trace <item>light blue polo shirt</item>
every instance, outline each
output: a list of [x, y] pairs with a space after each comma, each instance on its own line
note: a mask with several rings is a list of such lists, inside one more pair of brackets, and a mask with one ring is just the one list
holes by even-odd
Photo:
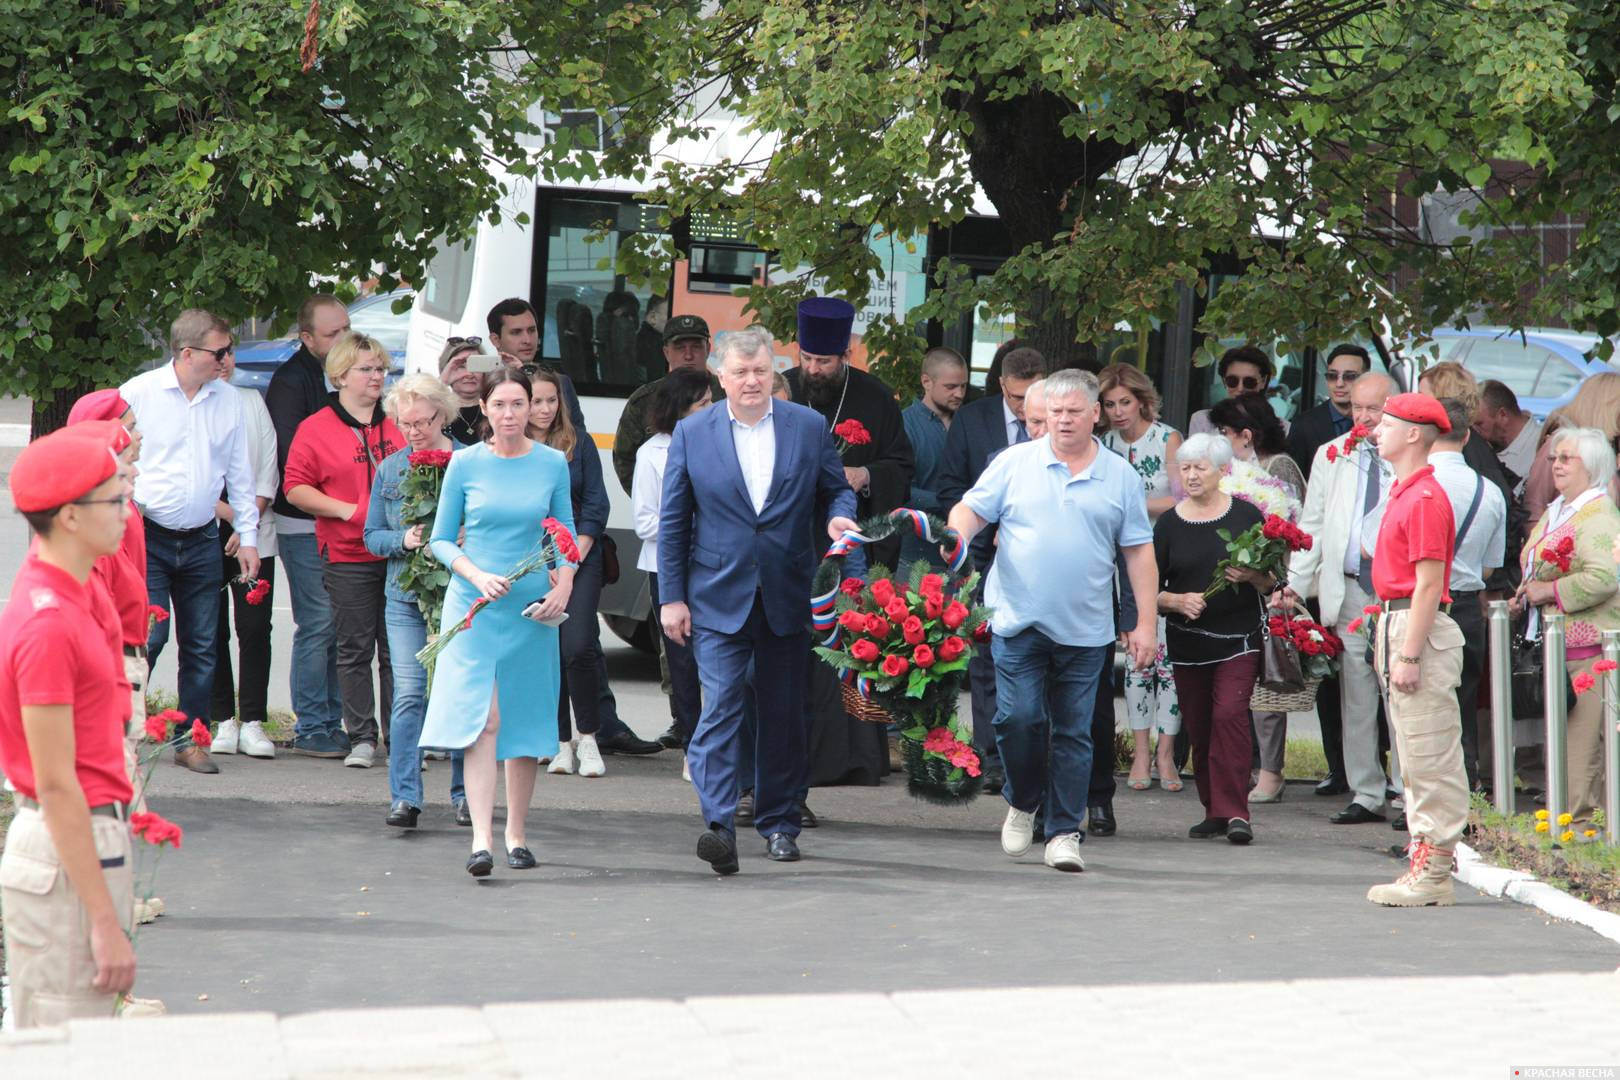
[[993, 458], [973, 488], [961, 500], [981, 518], [999, 525], [997, 555], [986, 582], [985, 603], [993, 608], [992, 631], [1009, 637], [1033, 626], [1060, 645], [1101, 647], [1115, 640], [1113, 585], [1117, 549], [1153, 542], [1141, 480], [1131, 464], [1093, 438], [1097, 451], [1089, 467], [1075, 475], [1053, 454], [1049, 436], [1009, 447]]

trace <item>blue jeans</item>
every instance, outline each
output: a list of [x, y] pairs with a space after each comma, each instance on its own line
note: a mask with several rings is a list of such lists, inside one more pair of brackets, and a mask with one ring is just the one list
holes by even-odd
[[[146, 521], [148, 602], [171, 611], [179, 653], [177, 678], [178, 708], [186, 717], [208, 723], [216, 663], [219, 592], [224, 585], [217, 526], [213, 525], [183, 533]], [[148, 642], [149, 675], [170, 635], [170, 621], [158, 621], [151, 629]], [[184, 742], [187, 725], [176, 727], [175, 743]]]
[[1098, 684], [1109, 647], [1061, 646], [1033, 626], [1009, 637], [994, 635], [991, 647], [996, 669], [997, 709], [994, 722], [996, 738], [1006, 776], [1003, 796], [1012, 807], [1030, 813], [1045, 805], [1045, 838], [1080, 832], [1080, 822], [1086, 810], [1093, 755], [1091, 724]]
[[[404, 801], [419, 810], [424, 806], [424, 796], [421, 776], [422, 756], [419, 741], [425, 715], [426, 673], [415, 655], [426, 645], [426, 624], [415, 601], [401, 601], [391, 597], [386, 600], [385, 621], [393, 680], [393, 695], [389, 743], [389, 779], [392, 801]], [[464, 798], [462, 750], [451, 751], [450, 797], [453, 802]]]
[[324, 570], [315, 535], [278, 535], [278, 554], [286, 575], [295, 625], [290, 687], [296, 722], [295, 735], [304, 736], [323, 733], [337, 735], [342, 734], [342, 708], [337, 668], [335, 628], [330, 601], [324, 585]]

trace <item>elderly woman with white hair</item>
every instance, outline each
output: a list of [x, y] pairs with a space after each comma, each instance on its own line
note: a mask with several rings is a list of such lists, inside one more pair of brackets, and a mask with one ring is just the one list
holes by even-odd
[[[463, 447], [444, 432], [457, 415], [457, 396], [452, 387], [428, 374], [416, 373], [402, 378], [384, 399], [384, 408], [406, 438], [406, 446], [380, 462], [371, 493], [364, 534], [367, 550], [387, 559], [385, 622], [394, 687], [389, 740], [390, 808], [386, 824], [413, 829], [424, 804], [420, 739], [425, 713], [426, 674], [416, 655], [426, 645], [427, 625], [416, 594], [400, 585], [410, 553], [426, 547], [432, 520], [407, 527], [403, 520], [403, 483], [413, 454], [436, 451], [447, 455]], [[462, 751], [451, 751], [451, 801], [458, 825], [472, 825], [464, 790]]]
[[1220, 531], [1235, 537], [1264, 520], [1259, 510], [1220, 491], [1220, 480], [1233, 461], [1232, 444], [1223, 436], [1205, 433], [1188, 437], [1176, 452], [1176, 469], [1185, 497], [1154, 523], [1154, 547], [1161, 580], [1157, 608], [1165, 618], [1167, 655], [1172, 668], [1183, 723], [1191, 744], [1196, 786], [1206, 817], [1188, 833], [1195, 840], [1226, 836], [1232, 844], [1248, 844], [1254, 837], [1247, 810], [1250, 772], [1250, 697], [1260, 669], [1264, 596], [1275, 584], [1271, 576], [1248, 568], [1224, 571], [1231, 586], [1206, 599], [1205, 594], [1227, 552]]
[[[1560, 611], [1565, 615], [1566, 667], [1571, 679], [1588, 674], [1601, 655], [1602, 631], [1620, 628], [1620, 603], [1613, 550], [1620, 532], [1620, 514], [1607, 491], [1616, 469], [1615, 454], [1605, 434], [1594, 428], [1563, 428], [1547, 440], [1546, 449], [1557, 494], [1526, 540], [1521, 556], [1524, 581], [1514, 599], [1515, 607], [1528, 605], [1540, 612]], [[1597, 693], [1579, 694], [1568, 703], [1567, 742], [1568, 809], [1577, 826], [1589, 822], [1601, 799], [1603, 779], [1601, 701]], [[1532, 616], [1528, 634], [1539, 637], [1539, 617]]]

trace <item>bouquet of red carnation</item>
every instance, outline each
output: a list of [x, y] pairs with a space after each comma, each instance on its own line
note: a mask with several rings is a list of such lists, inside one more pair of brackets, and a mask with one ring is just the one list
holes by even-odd
[[[577, 566], [583, 559], [569, 530], [557, 519], [549, 517], [542, 521], [543, 535], [538, 548], [504, 575], [511, 583], [541, 569], [552, 569], [567, 565]], [[486, 597], [479, 597], [470, 606], [467, 613], [461, 622], [441, 632], [417, 653], [417, 660], [430, 668], [436, 658], [458, 634], [470, 628], [476, 615], [493, 601]]]
[[1364, 439], [1365, 440], [1372, 432], [1365, 424], [1355, 423], [1341, 446], [1329, 445], [1325, 456], [1330, 463], [1336, 461], [1340, 456], [1348, 458]]
[[832, 429], [832, 433], [837, 441], [837, 451], [841, 457], [850, 447], [870, 444], [872, 440], [871, 434], [859, 420], [849, 419], [838, 424]]
[[1286, 519], [1276, 515], [1268, 515], [1262, 523], [1251, 527], [1234, 538], [1227, 529], [1217, 530], [1217, 535], [1226, 542], [1227, 556], [1216, 566], [1211, 584], [1202, 595], [1207, 600], [1233, 584], [1224, 574], [1228, 568], [1250, 569], [1279, 578], [1285, 575], [1290, 552], [1311, 549], [1313, 538]]
[[1541, 581], [1551, 581], [1570, 572], [1573, 562], [1575, 543], [1572, 535], [1566, 534], [1555, 544], [1541, 546], [1534, 570], [1535, 579]]
[[1274, 614], [1269, 617], [1267, 629], [1272, 637], [1289, 642], [1298, 650], [1302, 675], [1308, 679], [1321, 679], [1334, 675], [1338, 668], [1338, 658], [1344, 651], [1343, 642], [1335, 632], [1306, 617]]

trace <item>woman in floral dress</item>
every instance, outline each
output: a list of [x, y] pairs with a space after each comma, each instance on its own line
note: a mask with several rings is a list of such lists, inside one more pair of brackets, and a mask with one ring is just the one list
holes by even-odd
[[[1144, 373], [1131, 365], [1117, 364], [1105, 367], [1098, 378], [1105, 431], [1102, 444], [1128, 460], [1142, 479], [1150, 519], [1154, 520], [1176, 503], [1171, 484], [1171, 473], [1182, 436], [1170, 426], [1156, 419], [1160, 401], [1159, 393]], [[1158, 729], [1157, 759], [1161, 786], [1167, 791], [1180, 791], [1183, 787], [1174, 755], [1174, 740], [1182, 725], [1173, 678], [1164, 643], [1166, 628], [1161, 615], [1158, 630], [1159, 649], [1155, 662], [1141, 672], [1127, 666], [1125, 681], [1126, 707], [1134, 742], [1132, 767], [1127, 781], [1132, 790], [1145, 790], [1151, 785], [1149, 744], [1152, 731]]]

